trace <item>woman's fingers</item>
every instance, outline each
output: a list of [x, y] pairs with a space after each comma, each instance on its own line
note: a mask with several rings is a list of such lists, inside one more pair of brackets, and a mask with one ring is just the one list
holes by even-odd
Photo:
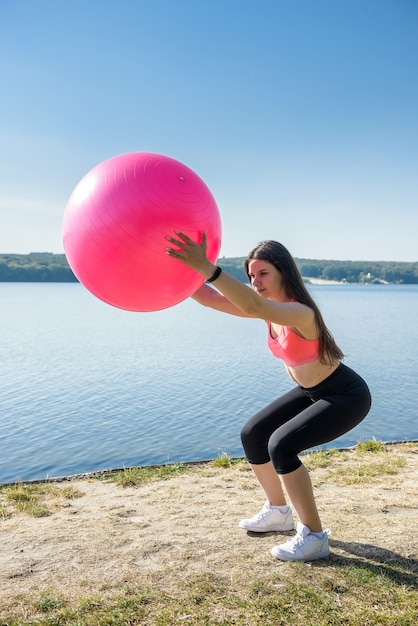
[[175, 230], [176, 235], [180, 237], [185, 243], [191, 244], [195, 243], [190, 237], [183, 233], [179, 231]]
[[174, 231], [178, 238], [170, 236], [166, 237], [167, 241], [177, 248], [166, 247], [166, 253], [169, 255], [182, 261], [191, 266], [199, 262], [206, 258], [206, 231], [203, 232], [201, 238], [201, 242], [197, 243], [184, 233], [178, 230]]
[[184, 242], [177, 240], [169, 236], [166, 237], [166, 238], [171, 244], [185, 248], [184, 247]]

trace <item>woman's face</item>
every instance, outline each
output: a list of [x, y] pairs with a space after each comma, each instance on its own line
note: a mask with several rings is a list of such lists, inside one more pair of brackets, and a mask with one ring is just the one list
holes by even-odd
[[267, 299], [283, 302], [288, 300], [283, 283], [282, 273], [273, 265], [267, 261], [258, 259], [252, 259], [247, 266], [252, 288], [260, 295]]

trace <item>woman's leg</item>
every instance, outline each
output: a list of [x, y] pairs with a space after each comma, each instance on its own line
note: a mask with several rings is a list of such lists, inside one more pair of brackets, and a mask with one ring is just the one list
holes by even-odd
[[276, 430], [312, 404], [312, 402], [300, 387], [296, 387], [272, 402], [249, 419], [243, 427], [241, 431], [241, 440], [248, 462], [253, 465], [257, 465], [268, 464], [271, 460], [268, 448], [270, 438]]
[[301, 522], [310, 528], [311, 532], [320, 532], [322, 528], [314, 497], [313, 490], [310, 478], [306, 468], [302, 465], [296, 470], [290, 473], [279, 476], [271, 462], [261, 465], [253, 465], [251, 466], [268, 500], [272, 506], [282, 506], [286, 504], [286, 500], [283, 492], [282, 483], [285, 488], [286, 492], [296, 511]]
[[[328, 386], [328, 395], [310, 403], [310, 405], [289, 421], [277, 429], [270, 438], [268, 446], [270, 457], [286, 491], [302, 523], [313, 532], [320, 532], [322, 528], [314, 498], [312, 486], [309, 475], [298, 456], [300, 452], [333, 440], [355, 427], [366, 415], [370, 407], [370, 393], [364, 382], [350, 368], [343, 367], [333, 381], [325, 382]], [[331, 382], [335, 384], [334, 394], [329, 393]], [[340, 386], [343, 381], [346, 386]]]
[[311, 532], [322, 532], [322, 526], [314, 497], [312, 485], [308, 472], [303, 464], [298, 469], [290, 473], [286, 474], [280, 476], [281, 480], [292, 503], [298, 515], [300, 522], [309, 528]]
[[272, 506], [282, 506], [286, 505], [286, 501], [284, 493], [283, 494], [282, 484], [276, 471], [271, 461], [270, 462], [259, 465], [250, 464], [257, 479], [265, 494], [266, 498]]
[[268, 405], [256, 414], [246, 423], [241, 432], [241, 440], [248, 460], [268, 500], [272, 506], [284, 506], [286, 502], [281, 483], [276, 470], [271, 461], [268, 446], [271, 435], [282, 425], [290, 420], [307, 406], [311, 405], [311, 401], [299, 387], [293, 389]]

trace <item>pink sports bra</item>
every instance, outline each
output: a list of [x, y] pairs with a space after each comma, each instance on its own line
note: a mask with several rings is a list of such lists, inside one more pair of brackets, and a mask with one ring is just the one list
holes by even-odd
[[271, 332], [271, 323], [267, 321], [268, 327], [268, 347], [274, 356], [283, 360], [286, 365], [291, 366], [296, 366], [315, 361], [319, 358], [319, 339], [311, 340], [303, 338], [293, 331], [290, 327], [282, 326], [280, 333], [277, 338], [273, 338]]

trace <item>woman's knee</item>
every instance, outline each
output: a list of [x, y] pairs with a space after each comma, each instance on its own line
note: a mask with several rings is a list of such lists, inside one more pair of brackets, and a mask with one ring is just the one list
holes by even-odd
[[269, 456], [277, 473], [280, 474], [286, 474], [294, 471], [299, 468], [302, 464], [298, 456], [298, 452], [294, 449], [289, 440], [289, 437], [280, 437], [275, 432], [268, 442], [268, 450]]
[[254, 446], [258, 445], [257, 441], [258, 441], [256, 430], [250, 420], [243, 426], [240, 433], [242, 445], [248, 456], [248, 451], [255, 447]]
[[267, 462], [270, 460], [267, 449], [268, 435], [262, 427], [254, 420], [250, 419], [243, 427], [241, 431], [241, 440], [246, 457], [250, 463], [259, 464]]

